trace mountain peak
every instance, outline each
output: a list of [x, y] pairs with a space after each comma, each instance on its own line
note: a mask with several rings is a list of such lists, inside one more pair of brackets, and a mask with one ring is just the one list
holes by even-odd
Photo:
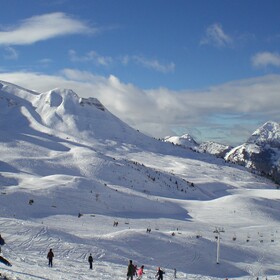
[[181, 136], [168, 136], [163, 140], [166, 142], [171, 142], [171, 143], [185, 147], [194, 147], [198, 145], [196, 141], [194, 140], [192, 136], [188, 134], [185, 134]]
[[272, 121], [268, 121], [254, 132], [251, 137], [247, 140], [247, 143], [261, 145], [269, 144], [273, 147], [280, 147], [280, 124]]
[[128, 143], [141, 146], [145, 145], [149, 148], [150, 142], [154, 143], [156, 140], [143, 134], [131, 127], [109, 111], [97, 98], [91, 97], [81, 97], [71, 89], [56, 88], [43, 93], [35, 92], [7, 82], [0, 81], [0, 116], [0, 129], [7, 131], [22, 131], [27, 128], [31, 128], [35, 131], [42, 131], [56, 135], [60, 133], [86, 141], [101, 141], [102, 144], [105, 140], [117, 143]]

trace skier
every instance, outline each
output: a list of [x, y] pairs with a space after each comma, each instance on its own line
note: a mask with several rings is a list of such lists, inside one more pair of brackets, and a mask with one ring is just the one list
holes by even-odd
[[177, 271], [175, 267], [174, 270], [174, 278], [177, 278]]
[[138, 269], [137, 274], [138, 277], [135, 279], [138, 280], [142, 279], [143, 275], [144, 274], [146, 274], [142, 271], [144, 270], [144, 265], [143, 265]]
[[132, 260], [130, 260], [128, 265], [127, 272], [127, 280], [133, 280], [134, 270], [134, 266], [132, 262]]
[[91, 253], [88, 258], [88, 261], [90, 265], [90, 269], [92, 269], [93, 258]]
[[163, 274], [165, 274], [165, 272], [159, 267], [158, 266], [158, 270], [156, 275], [154, 276], [157, 277], [158, 276], [157, 280], [163, 280]]
[[49, 260], [49, 264], [48, 264], [51, 268], [53, 266], [52, 259], [53, 261], [54, 254], [52, 250], [53, 249], [50, 249], [47, 255], [47, 257]]

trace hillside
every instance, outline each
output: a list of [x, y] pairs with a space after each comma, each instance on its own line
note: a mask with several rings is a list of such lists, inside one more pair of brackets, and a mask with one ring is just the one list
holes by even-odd
[[[2, 248], [2, 255], [11, 261], [12, 267], [1, 265], [0, 272], [11, 279], [124, 279], [129, 258], [139, 265], [145, 264], [145, 279], [154, 278], [156, 267], [161, 266], [167, 271], [163, 279], [173, 279], [173, 271], [176, 267], [178, 279], [245, 279], [268, 275], [270, 279], [277, 279], [280, 275], [278, 265], [280, 241], [279, 230], [279, 192], [271, 181], [250, 173], [244, 168], [210, 156], [151, 138], [130, 127], [108, 111], [99, 101], [93, 98], [83, 99], [71, 90], [57, 89], [44, 93], [35, 92], [4, 82], [0, 82], [0, 155], [0, 214], [1, 234], [7, 243]], [[213, 231], [222, 227], [219, 265], [216, 258], [217, 240]], [[49, 248], [53, 248], [55, 255], [53, 268], [48, 268], [46, 256]], [[87, 259], [90, 252], [94, 258], [93, 271], [89, 271]], [[119, 226], [113, 226], [117, 220]]]

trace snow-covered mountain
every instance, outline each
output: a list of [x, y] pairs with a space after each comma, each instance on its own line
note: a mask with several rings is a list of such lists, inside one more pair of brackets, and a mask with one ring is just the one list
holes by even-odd
[[269, 121], [255, 131], [249, 139], [243, 144], [233, 149], [226, 155], [225, 159], [232, 162], [242, 165], [257, 171], [263, 175], [271, 177], [275, 182], [280, 183], [280, 124], [270, 121]]
[[164, 138], [165, 143], [166, 142], [169, 142], [175, 144], [175, 145], [179, 145], [185, 148], [192, 148], [197, 146], [198, 145], [196, 141], [194, 140], [192, 136], [188, 134], [185, 134], [181, 136], [168, 136]]
[[220, 158], [224, 158], [228, 152], [232, 149], [232, 147], [227, 145], [222, 144], [211, 141], [207, 141], [202, 143], [196, 149], [200, 152], [208, 153], [216, 156]]
[[217, 157], [224, 158], [225, 156], [232, 148], [231, 146], [225, 145], [211, 141], [208, 141], [200, 143], [200, 144], [195, 141], [193, 137], [189, 134], [185, 134], [181, 136], [168, 136], [163, 139], [165, 140], [163, 141], [172, 143], [172, 144], [180, 146], [184, 148], [191, 149], [198, 152], [203, 153], [207, 153], [213, 155]]
[[[189, 149], [151, 138], [130, 127], [108, 111], [99, 101], [93, 98], [83, 99], [71, 90], [56, 89], [45, 93], [34, 92], [6, 82], [0, 82], [0, 233], [7, 243], [1, 248], [2, 255], [12, 263], [13, 267], [0, 266], [1, 273], [14, 280], [45, 279], [124, 279], [129, 258], [139, 265], [145, 265], [145, 279], [154, 278], [156, 267], [161, 266], [166, 270], [165, 280], [173, 279], [173, 272], [176, 267], [178, 279], [222, 279], [226, 278], [245, 279], [269, 275], [269, 279], [279, 279], [278, 260], [280, 256], [279, 215], [280, 193], [272, 182], [249, 172], [244, 168], [203, 153], [197, 153]], [[55, 255], [53, 268], [48, 268], [46, 256], [50, 247]], [[89, 270], [87, 259], [90, 252], [94, 257], [93, 271]], [[215, 234], [220, 231], [220, 254], [217, 258], [217, 240]]]
[[280, 124], [272, 121], [268, 121], [254, 132], [251, 137], [250, 136], [246, 143], [256, 144], [260, 146], [263, 146], [268, 145], [272, 148], [280, 148]]
[[190, 148], [201, 153], [207, 153], [216, 157], [223, 158], [227, 161], [243, 166], [262, 175], [270, 178], [277, 183], [280, 184], [280, 124], [275, 122], [269, 121], [256, 130], [248, 140], [242, 145], [235, 147], [225, 145], [210, 141], [204, 142], [200, 144], [194, 141], [192, 137], [188, 134], [181, 136], [166, 137], [165, 141], [178, 145], [185, 148]]
[[[124, 142], [137, 144], [142, 143], [147, 143], [149, 138], [142, 134], [140, 136], [138, 132], [130, 127], [108, 111], [96, 98], [79, 98], [78, 95], [71, 90], [61, 89], [55, 89], [48, 92], [39, 94], [35, 92], [26, 90], [3, 82], [0, 86], [0, 99], [1, 113], [5, 115], [1, 120], [1, 125], [5, 128], [18, 126], [21, 130], [31, 129], [48, 133], [55, 131], [81, 140], [96, 139], [103, 141], [111, 140], [120, 143]], [[5, 124], [8, 118], [9, 122]]]

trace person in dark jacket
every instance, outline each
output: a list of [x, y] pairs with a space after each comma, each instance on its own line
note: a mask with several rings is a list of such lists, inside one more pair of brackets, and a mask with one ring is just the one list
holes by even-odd
[[133, 280], [133, 276], [134, 274], [135, 268], [132, 262], [132, 260], [130, 260], [128, 265], [127, 272], [127, 280]]
[[2, 247], [5, 243], [4, 239], [2, 237], [0, 233], [0, 254], [1, 252], [1, 245]]
[[50, 249], [47, 255], [48, 261], [49, 259], [49, 264], [48, 264], [51, 268], [53, 265], [53, 260], [54, 254], [52, 250], [53, 249]]
[[92, 269], [93, 259], [92, 254], [90, 254], [88, 258], [88, 261], [90, 265], [90, 269]]
[[0, 244], [2, 247], [5, 243], [5, 241], [2, 237], [0, 233]]
[[158, 269], [157, 273], [155, 277], [158, 277], [157, 280], [163, 280], [163, 274], [165, 274], [165, 273], [159, 266]]

